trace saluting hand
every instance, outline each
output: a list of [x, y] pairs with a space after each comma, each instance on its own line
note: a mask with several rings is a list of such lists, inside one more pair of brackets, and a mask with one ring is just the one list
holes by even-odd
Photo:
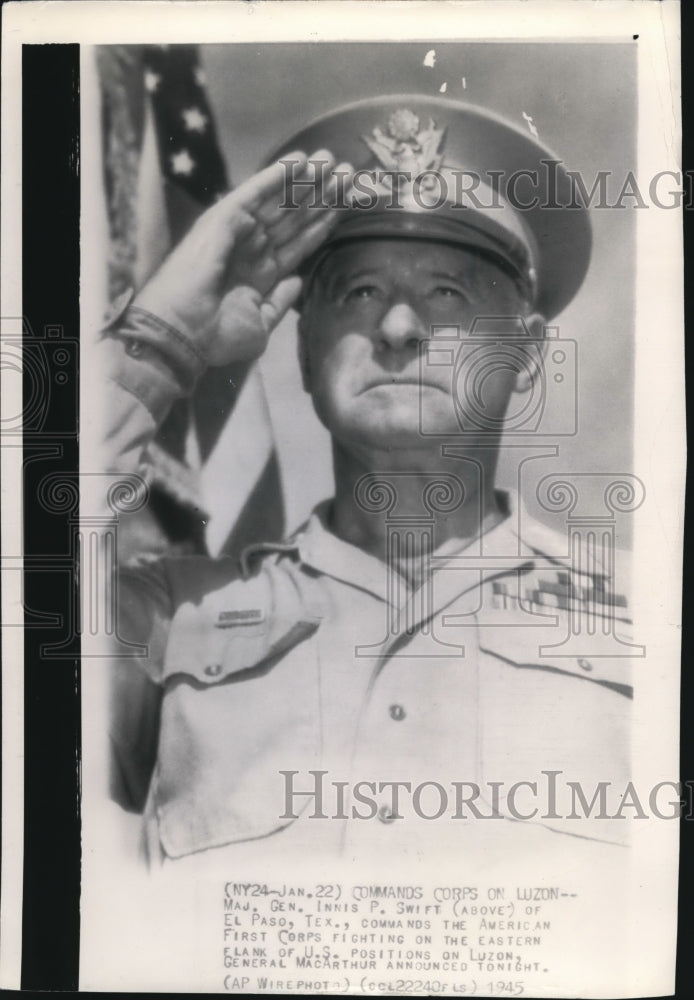
[[[333, 172], [335, 161], [331, 154], [322, 149], [309, 158], [298, 152], [285, 158], [295, 162], [293, 181], [312, 181], [313, 185], [297, 185], [292, 198], [298, 208], [283, 207], [286, 173], [285, 164], [278, 161], [250, 178], [206, 211], [134, 299], [134, 304], [155, 314], [191, 338], [213, 366], [255, 358], [264, 351], [270, 333], [298, 297], [302, 280], [293, 273], [301, 262], [322, 244], [339, 217], [334, 207], [337, 180]], [[351, 166], [342, 163], [337, 169], [342, 176], [351, 173]]]

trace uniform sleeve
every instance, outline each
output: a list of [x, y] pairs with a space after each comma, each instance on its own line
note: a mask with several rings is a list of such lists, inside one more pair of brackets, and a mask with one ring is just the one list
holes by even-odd
[[109, 684], [110, 795], [124, 808], [133, 811], [143, 811], [157, 755], [162, 690], [161, 685], [165, 652], [173, 611], [164, 560], [149, 565], [131, 566], [120, 569], [117, 576], [118, 640], [122, 652], [125, 643], [134, 655], [112, 657]]
[[[135, 473], [147, 481], [149, 477], [148, 446], [174, 401], [190, 393], [204, 368], [204, 360], [180, 333], [149, 313], [129, 305], [108, 325], [94, 347], [94, 370], [100, 373], [96, 438], [99, 444], [101, 469], [115, 475]], [[115, 801], [128, 810], [143, 810], [157, 754], [161, 697], [161, 679], [166, 646], [173, 610], [165, 559], [152, 563], [117, 568], [115, 582], [118, 617], [117, 639], [109, 675], [110, 792]], [[130, 650], [140, 655], [121, 655]]]
[[99, 373], [99, 393], [96, 436], [101, 447], [102, 468], [106, 471], [147, 473], [147, 447], [175, 401], [192, 393], [196, 382], [206, 367], [205, 359], [187, 338], [153, 314], [131, 305], [109, 323], [92, 349], [94, 370]]

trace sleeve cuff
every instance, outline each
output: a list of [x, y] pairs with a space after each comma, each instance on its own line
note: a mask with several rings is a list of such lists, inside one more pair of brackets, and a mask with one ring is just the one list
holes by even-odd
[[154, 354], [146, 351], [133, 355], [128, 349], [128, 342], [124, 339], [113, 337], [106, 337], [102, 342], [102, 349], [105, 355], [105, 370], [103, 374], [142, 403], [151, 415], [157, 426], [163, 421], [174, 401], [186, 395], [185, 389], [176, 378], [172, 369]]
[[[146, 364], [159, 370], [178, 387], [177, 395], [189, 395], [193, 390], [197, 380], [207, 367], [206, 360], [202, 353], [192, 341], [178, 330], [157, 316], [133, 304], [133, 291], [129, 290], [116, 299], [112, 307], [103, 332], [104, 337], [124, 344], [126, 355], [136, 364]], [[133, 368], [133, 378], [139, 383]]]

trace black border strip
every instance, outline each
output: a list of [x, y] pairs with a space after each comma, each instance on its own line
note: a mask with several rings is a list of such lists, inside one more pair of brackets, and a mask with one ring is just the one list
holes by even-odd
[[[690, 996], [693, 971], [691, 943], [694, 938], [694, 728], [692, 724], [692, 708], [694, 704], [694, 678], [691, 671], [694, 658], [694, 634], [691, 611], [694, 594], [694, 516], [692, 512], [692, 496], [694, 492], [694, 473], [688, 462], [686, 489], [684, 536], [683, 608], [682, 659], [680, 715], [680, 780], [690, 783], [684, 794], [684, 808], [680, 828], [680, 851], [678, 929], [675, 996]], [[692, 386], [694, 382], [694, 348], [687, 333], [694, 325], [694, 135], [691, 129], [694, 118], [694, 75], [690, 63], [694, 17], [691, 4], [683, 3], [680, 8], [681, 16], [682, 123], [683, 127], [682, 164], [685, 177], [690, 174], [685, 184], [684, 239], [684, 290], [686, 387], [687, 407], [687, 436], [690, 443], [694, 439], [694, 417], [692, 409]]]
[[[80, 172], [79, 45], [23, 45], [22, 171], [23, 197], [22, 287], [24, 308], [23, 351], [25, 361], [23, 377], [24, 414], [23, 467], [25, 650], [24, 656], [25, 792], [21, 986], [23, 990], [76, 990], [78, 985], [79, 963], [80, 843], [80, 638], [75, 628], [76, 558], [76, 518], [78, 514], [78, 409], [80, 221]], [[68, 641], [58, 656], [44, 648]], [[43, 617], [59, 614], [60, 625]]]

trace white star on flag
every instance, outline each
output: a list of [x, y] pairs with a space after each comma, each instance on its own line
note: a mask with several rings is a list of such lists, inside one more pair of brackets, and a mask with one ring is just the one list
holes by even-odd
[[204, 72], [201, 67], [196, 67], [194, 71], [194, 78], [199, 87], [203, 87], [206, 83], [206, 77]]
[[187, 131], [194, 131], [202, 133], [206, 130], [208, 119], [197, 107], [182, 110], [182, 117]]
[[161, 79], [160, 75], [150, 70], [146, 70], [144, 77], [145, 86], [147, 91], [151, 93], [155, 92], [157, 89]]
[[176, 174], [189, 175], [195, 167], [195, 162], [192, 158], [187, 150], [184, 149], [171, 156], [170, 160], [173, 173]]

